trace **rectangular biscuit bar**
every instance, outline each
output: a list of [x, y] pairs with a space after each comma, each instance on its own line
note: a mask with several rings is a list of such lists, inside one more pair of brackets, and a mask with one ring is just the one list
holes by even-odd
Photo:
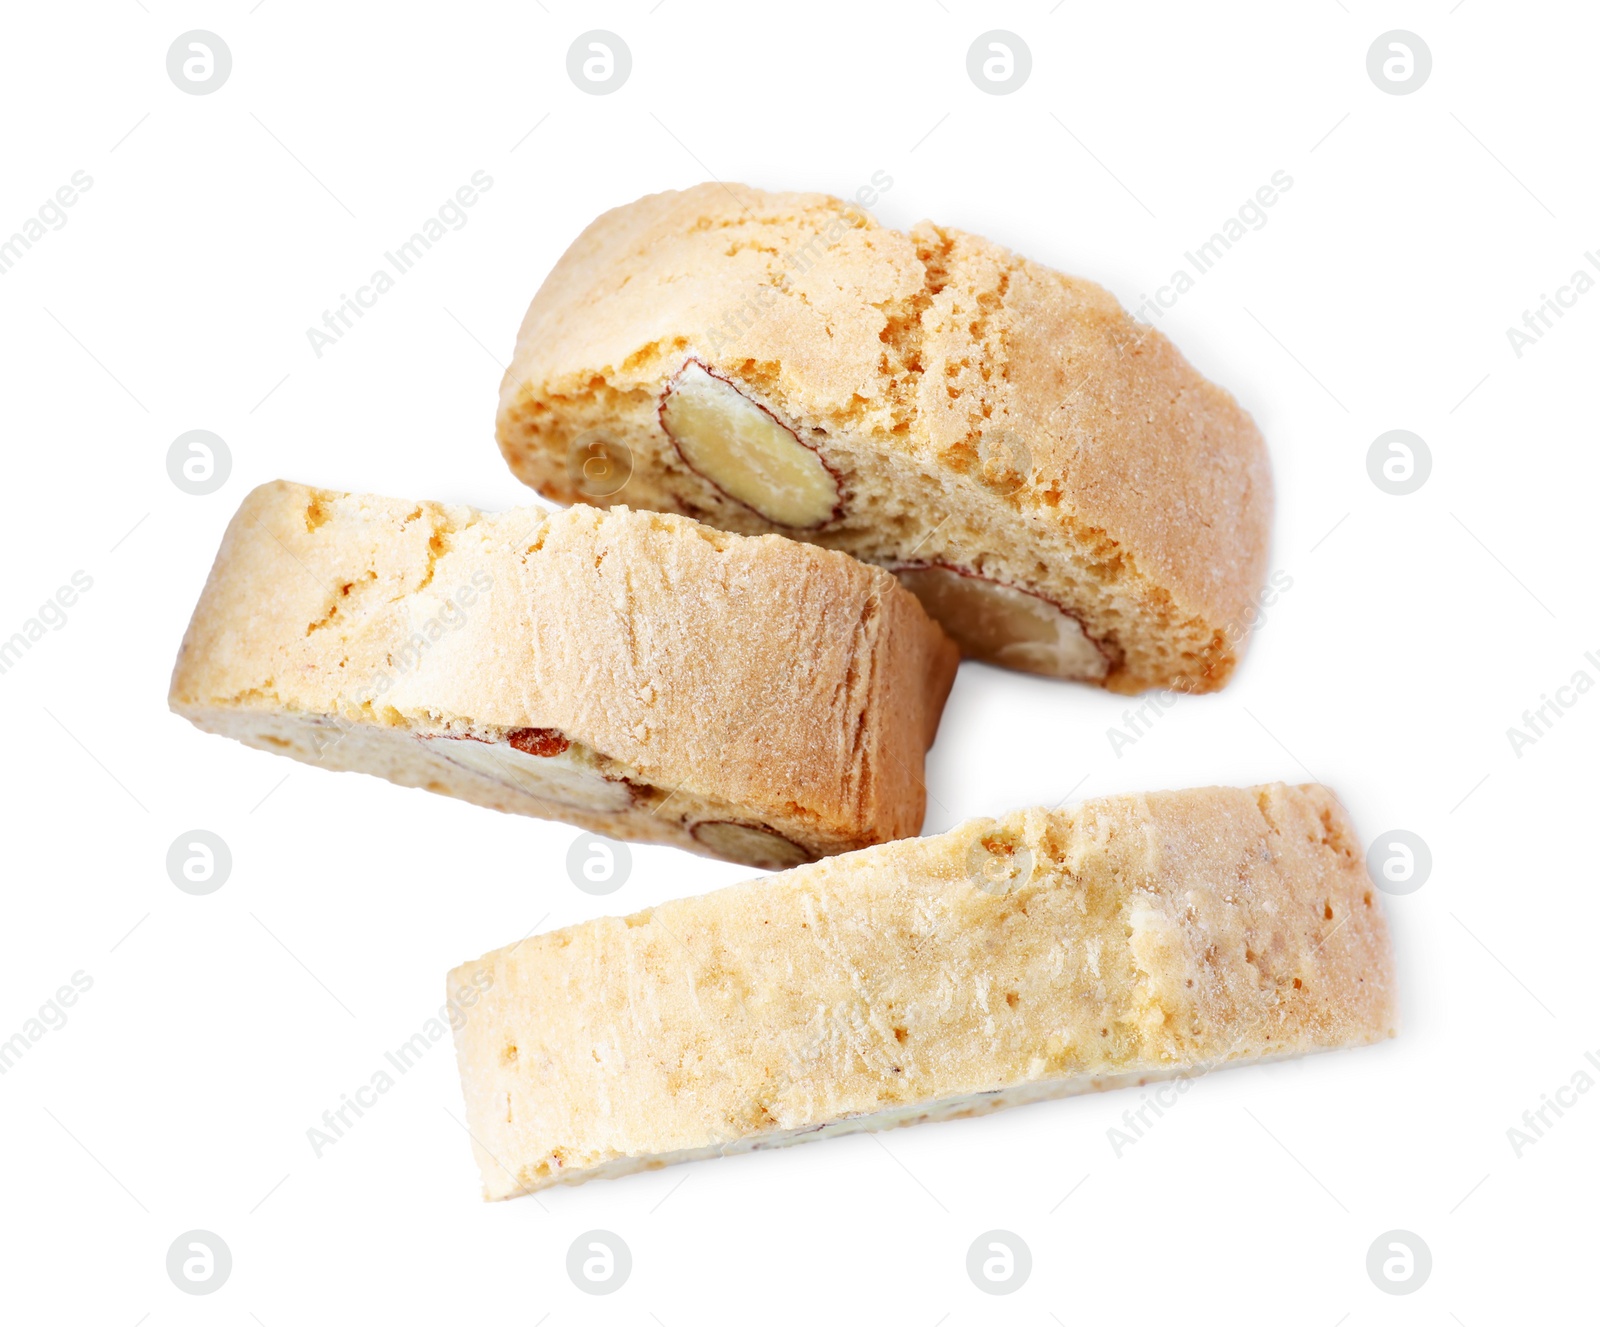
[[603, 918], [527, 939], [452, 971], [447, 986], [474, 996], [455, 1035], [469, 1122], [486, 1198], [502, 1198], [544, 1187], [838, 1134], [957, 1116], [1235, 1062], [1366, 1044], [1396, 1033], [1393, 963], [1386, 924], [1348, 816], [1326, 788], [1273, 785], [1099, 798], [1065, 811], [1031, 810], [965, 824], [943, 835], [886, 844], [621, 918]]
[[181, 647], [171, 684], [170, 707], [203, 729], [326, 768], [363, 771], [500, 810], [569, 821], [603, 835], [662, 842], [772, 870], [918, 832], [924, 815], [923, 763], [957, 664], [957, 650], [891, 575], [842, 555], [776, 537], [730, 536], [680, 516], [613, 510], [479, 512], [471, 508], [338, 493], [278, 481], [252, 491], [230, 525]]

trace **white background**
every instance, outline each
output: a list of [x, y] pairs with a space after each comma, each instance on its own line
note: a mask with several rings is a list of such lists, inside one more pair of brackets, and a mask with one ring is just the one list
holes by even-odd
[[[94, 186], [0, 281], [8, 558], [0, 637], [17, 629], [80, 568], [94, 586], [0, 681], [7, 731], [0, 1039], [18, 1030], [78, 970], [93, 988], [0, 1079], [0, 1318], [37, 1323], [645, 1322], [1076, 1322], [1138, 1312], [1209, 1321], [1489, 1323], [1595, 1313], [1593, 1193], [1600, 1092], [1589, 1093], [1519, 1158], [1506, 1132], [1596, 1052], [1593, 692], [1519, 758], [1506, 730], [1600, 650], [1594, 591], [1596, 291], [1519, 359], [1505, 332], [1600, 248], [1593, 7], [1460, 0], [1229, 5], [694, 3], [333, 6], [120, 0], [102, 5], [8, 5], [0, 51], [1, 237], [82, 169]], [[492, 444], [497, 383], [526, 303], [564, 247], [602, 209], [709, 177], [849, 195], [880, 169], [894, 177], [875, 213], [898, 228], [926, 217], [984, 234], [1138, 303], [1278, 169], [1293, 190], [1159, 325], [1253, 412], [1270, 444], [1279, 494], [1272, 563], [1293, 578], [1224, 695], [1183, 700], [1120, 757], [1107, 739], [1127, 700], [964, 665], [929, 764], [930, 833], [973, 815], [1121, 790], [1319, 778], [1340, 792], [1366, 839], [1404, 827], [1432, 846], [1433, 874], [1416, 894], [1387, 900], [1398, 951], [1404, 1033], [1381, 1047], [1213, 1075], [1119, 1160], [1106, 1137], [1137, 1094], [1112, 1094], [684, 1168], [483, 1205], [449, 1049], [439, 1047], [319, 1160], [305, 1133], [437, 1010], [448, 967], [528, 932], [716, 887], [748, 872], [660, 848], [635, 848], [633, 878], [609, 899], [577, 892], [561, 865], [575, 831], [276, 759], [192, 730], [164, 707], [171, 660], [227, 519], [251, 485], [274, 478], [501, 508], [530, 501]], [[479, 169], [495, 181], [471, 215], [320, 360], [305, 332]], [[1010, 28], [1032, 47], [1033, 75], [1014, 96], [986, 96], [966, 76], [967, 46], [987, 28]], [[981, 1295], [964, 1270], [972, 1238], [998, 1226], [1029, 1242], [1033, 1276], [1009, 1298]], [[607, 1299], [581, 1295], [564, 1272], [568, 1244], [594, 1227], [628, 1241], [633, 1276]], [[180, 894], [163, 865], [173, 839], [200, 826], [232, 846], [232, 877], [211, 897]], [[181, 1295], [163, 1267], [173, 1237], [197, 1227], [223, 1236], [235, 1265], [210, 1298]], [[568, 44], [593, 27], [623, 35], [634, 72], [613, 96], [584, 95], [565, 74]], [[1367, 478], [1367, 447], [1393, 427], [1425, 437], [1434, 471], [1419, 493], [1389, 497]], [[1373, 1238], [1402, 1227], [1428, 1242], [1433, 1275], [1415, 1295], [1380, 1294], [1364, 1269]], [[195, 427], [226, 439], [234, 471], [214, 496], [186, 496], [166, 476], [169, 443]], [[220, 33], [234, 56], [225, 87], [192, 97], [167, 78], [166, 49], [192, 27]], [[1367, 77], [1367, 47], [1397, 27], [1427, 40], [1434, 72], [1416, 94], [1387, 96]]]

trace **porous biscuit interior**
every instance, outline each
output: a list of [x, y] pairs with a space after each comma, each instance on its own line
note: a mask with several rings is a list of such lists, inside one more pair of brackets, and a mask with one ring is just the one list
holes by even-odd
[[[891, 568], [947, 568], [1042, 598], [1082, 629], [1085, 648], [1061, 653], [1062, 672], [1127, 692], [1159, 684], [1199, 692], [1220, 686], [1237, 662], [1265, 566], [1270, 477], [1258, 432], [1233, 399], [1193, 371], [1162, 334], [1132, 321], [1102, 288], [1037, 266], [977, 237], [923, 223], [902, 235], [823, 195], [774, 195], [739, 189], [736, 207], [714, 186], [654, 197], [602, 217], [569, 251], [532, 304], [502, 390], [498, 440], [514, 472], [552, 499], [683, 511], [723, 528], [748, 532], [782, 528], [691, 469], [662, 422], [662, 403], [686, 366], [703, 365], [815, 449], [839, 484], [838, 514], [817, 525], [785, 532]], [[628, 481], [614, 492], [596, 491], [573, 462], [598, 447], [627, 458]]]

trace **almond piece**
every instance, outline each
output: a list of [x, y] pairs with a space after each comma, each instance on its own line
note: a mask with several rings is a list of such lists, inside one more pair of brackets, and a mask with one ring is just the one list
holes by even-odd
[[659, 408], [659, 420], [686, 465], [726, 495], [777, 525], [793, 529], [814, 529], [835, 518], [841, 505], [838, 481], [818, 452], [764, 407], [744, 395], [732, 382], [691, 359], [668, 385]]
[[1049, 599], [963, 569], [940, 564], [923, 564], [893, 568], [895, 574], [961, 649], [963, 656], [1045, 676], [1094, 680], [1105, 678], [1109, 661], [1076, 618]]
[[691, 827], [691, 833], [696, 840], [718, 856], [766, 870], [782, 870], [814, 860], [811, 853], [769, 828], [726, 821], [701, 821]]

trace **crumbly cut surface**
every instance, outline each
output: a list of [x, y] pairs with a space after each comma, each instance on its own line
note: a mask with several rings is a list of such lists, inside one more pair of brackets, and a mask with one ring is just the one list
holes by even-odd
[[490, 514], [464, 507], [346, 494], [277, 481], [252, 491], [229, 526], [179, 653], [168, 703], [201, 728], [326, 768], [356, 770], [507, 811], [570, 821], [610, 836], [663, 842], [772, 869], [918, 832], [924, 815], [923, 766], [956, 665], [956, 650], [892, 576], [842, 555], [777, 537], [730, 536], [676, 515], [582, 508], [552, 514], [533, 508]]
[[471, 1132], [487, 1198], [856, 1130], [885, 1128], [1246, 1061], [1371, 1043], [1396, 1034], [1395, 982], [1387, 925], [1351, 824], [1329, 790], [1278, 784], [1100, 798], [1065, 811], [1031, 810], [965, 824], [941, 836], [898, 841], [624, 917], [599, 919], [524, 940], [451, 972], [449, 989], [484, 992], [455, 1033]]
[[[977, 236], [923, 222], [906, 234], [885, 228], [835, 198], [711, 183], [647, 197], [602, 215], [569, 247], [531, 303], [501, 390], [497, 436], [513, 472], [550, 499], [686, 512], [720, 528], [748, 532], [777, 529], [899, 571], [947, 570], [955, 578], [927, 602], [970, 655], [1131, 692], [1158, 685], [1203, 692], [1221, 686], [1239, 660], [1265, 573], [1272, 501], [1269, 462], [1257, 427], [1229, 393], [1202, 378], [1162, 334], [1131, 319], [1104, 288], [1042, 267]], [[963, 607], [976, 579], [1000, 588], [998, 604]]]

